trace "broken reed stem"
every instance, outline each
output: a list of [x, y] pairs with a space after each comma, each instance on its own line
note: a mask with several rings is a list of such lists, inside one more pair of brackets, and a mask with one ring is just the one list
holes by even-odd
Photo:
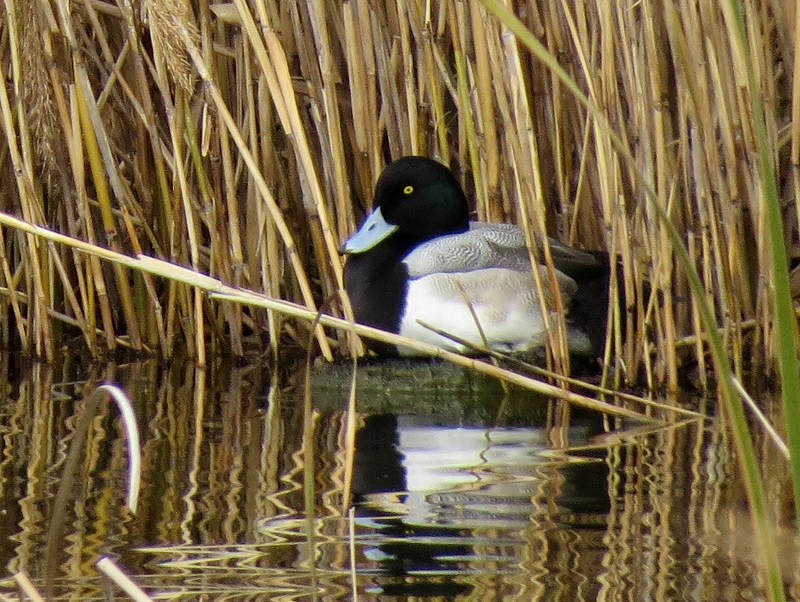
[[103, 557], [97, 563], [97, 568], [101, 570], [106, 576], [133, 600], [136, 602], [154, 602], [153, 598], [149, 597], [121, 568], [108, 557]]
[[[720, 323], [754, 325], [725, 334], [739, 374], [748, 355], [769, 370], [775, 355], [771, 305], [764, 302], [770, 283], [752, 122], [738, 56], [717, 5], [686, 2], [630, 5], [539, 0], [528, 4], [525, 24], [600, 110], [639, 171], [622, 161], [608, 134], [548, 67], [533, 58], [480, 3], [408, 0], [387, 3], [263, 2], [253, 8], [238, 0], [232, 5], [199, 6], [197, 16], [170, 2], [153, 22], [139, 24], [131, 13], [105, 1], [55, 6], [53, 13], [33, 20], [26, 3], [7, 3], [7, 70], [14, 95], [0, 90], [0, 121], [9, 151], [1, 165], [0, 193], [25, 220], [128, 255], [150, 254], [206, 272], [230, 284], [264, 289], [269, 295], [299, 301], [309, 308], [342, 289], [342, 264], [337, 249], [371, 205], [373, 184], [387, 160], [407, 153], [430, 155], [450, 164], [472, 198], [479, 218], [519, 222], [531, 238], [546, 233], [583, 248], [611, 250], [622, 262], [618, 286], [625, 289], [628, 307], [616, 307], [607, 360], [615, 381], [632, 380], [643, 371], [650, 384], [677, 387], [679, 370], [687, 361], [704, 365], [705, 346], [680, 343], [702, 338], [684, 274], [676, 265], [662, 225], [644, 199], [644, 181], [666, 202], [670, 218], [684, 236]], [[36, 237], [4, 234], [0, 240], [0, 303], [14, 319], [2, 335], [27, 352], [48, 357], [74, 330], [52, 331], [52, 315], [69, 317], [93, 355], [120, 344], [169, 356], [179, 346], [202, 359], [210, 327], [227, 326], [225, 345], [236, 355], [244, 353], [245, 321], [277, 352], [282, 336], [280, 318], [270, 312], [264, 321], [238, 305], [207, 306], [181, 285], [163, 285], [61, 248], [42, 247]], [[792, 22], [760, 5], [748, 8], [755, 68], [763, 74], [794, 59]], [[800, 95], [792, 72], [780, 77], [760, 77], [770, 136], [789, 131]], [[775, 147], [780, 178], [799, 189], [797, 173], [784, 154], [799, 155], [796, 134]], [[785, 210], [786, 229], [796, 235], [800, 201]], [[150, 26], [155, 46], [146, 48], [132, 32]], [[52, 51], [53, 29], [63, 34], [67, 52]], [[320, 330], [317, 340], [327, 358], [333, 353]], [[540, 295], [549, 296], [553, 277], [540, 282]], [[554, 350], [560, 348], [557, 326], [551, 323]], [[346, 302], [334, 310], [349, 316]]]
[[24, 570], [13, 575], [15, 580], [22, 591], [32, 602], [45, 602], [45, 598], [36, 588]]

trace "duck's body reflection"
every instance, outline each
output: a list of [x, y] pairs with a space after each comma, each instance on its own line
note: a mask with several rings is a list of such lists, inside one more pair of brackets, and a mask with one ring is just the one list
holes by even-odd
[[[606, 513], [609, 506], [606, 464], [599, 462], [576, 462], [551, 455], [545, 428], [496, 428], [440, 426], [427, 419], [410, 416], [377, 415], [367, 417], [357, 436], [353, 491], [359, 520], [375, 529], [374, 545], [365, 548], [365, 556], [378, 564], [385, 576], [378, 580], [380, 592], [437, 596], [462, 594], [468, 586], [458, 581], [490, 556], [498, 571], [516, 571], [517, 554], [503, 556], [502, 549], [524, 544], [525, 534], [549, 508], [542, 500], [554, 501], [560, 510], [554, 518], [561, 523], [574, 512]], [[586, 423], [570, 429], [570, 440], [585, 444], [592, 428]]]

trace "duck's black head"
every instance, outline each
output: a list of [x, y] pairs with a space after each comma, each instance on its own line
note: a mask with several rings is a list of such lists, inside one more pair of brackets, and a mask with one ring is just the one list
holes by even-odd
[[383, 217], [387, 223], [397, 226], [397, 231], [403, 235], [424, 240], [447, 234], [463, 232], [469, 228], [469, 210], [467, 200], [460, 184], [450, 170], [440, 163], [425, 157], [409, 156], [397, 160], [387, 166], [379, 178], [376, 186], [374, 206], [380, 208]]
[[410, 156], [399, 159], [387, 166], [379, 178], [376, 186], [373, 210], [355, 234], [343, 245], [341, 252], [348, 254], [366, 253], [380, 244], [394, 248], [394, 254], [405, 253], [418, 244], [440, 236], [464, 232], [469, 229], [469, 211], [467, 201], [462, 188], [450, 170], [442, 164], [425, 157]]

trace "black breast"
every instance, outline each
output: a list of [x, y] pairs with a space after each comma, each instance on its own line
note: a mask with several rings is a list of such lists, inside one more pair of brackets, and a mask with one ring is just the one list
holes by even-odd
[[[399, 255], [401, 251], [389, 244], [382, 243], [366, 253], [348, 255], [344, 271], [345, 287], [351, 300], [356, 322], [391, 332], [398, 333], [405, 304], [406, 294], [408, 287], [408, 272]], [[396, 353], [394, 346], [388, 346], [374, 341], [366, 340], [368, 347], [382, 354]]]

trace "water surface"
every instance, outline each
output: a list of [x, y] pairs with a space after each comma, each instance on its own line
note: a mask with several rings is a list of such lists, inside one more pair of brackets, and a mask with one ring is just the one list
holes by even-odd
[[[741, 484], [717, 420], [695, 421], [655, 430], [605, 420], [599, 415], [574, 411], [565, 419], [557, 404], [496, 386], [411, 387], [393, 392], [379, 389], [360, 393], [352, 479], [348, 487], [345, 394], [336, 389], [315, 390], [312, 436], [304, 441], [304, 407], [296, 389], [256, 362], [240, 369], [220, 363], [203, 372], [186, 363], [167, 367], [152, 361], [94, 367], [73, 356], [49, 367], [2, 356], [6, 378], [0, 403], [0, 552], [5, 568], [0, 594], [16, 596], [11, 576], [24, 569], [41, 588], [49, 566], [56, 576], [55, 594], [61, 599], [102, 599], [103, 584], [94, 565], [101, 556], [113, 557], [153, 598], [196, 600], [405, 600], [730, 600], [763, 598]], [[61, 480], [67, 452], [86, 393], [105, 381], [120, 384], [135, 404], [143, 446], [143, 487], [136, 516], [125, 509], [126, 448], [114, 405], [104, 402], [93, 421], [65, 515], [55, 515], [54, 497]], [[764, 443], [767, 485], [777, 522], [784, 513], [787, 477], [781, 459]], [[787, 583], [796, 590], [796, 554], [787, 553]], [[64, 528], [46, 562], [54, 523]], [[688, 398], [686, 405], [702, 407], [702, 401]], [[310, 445], [314, 461], [303, 462]]]

